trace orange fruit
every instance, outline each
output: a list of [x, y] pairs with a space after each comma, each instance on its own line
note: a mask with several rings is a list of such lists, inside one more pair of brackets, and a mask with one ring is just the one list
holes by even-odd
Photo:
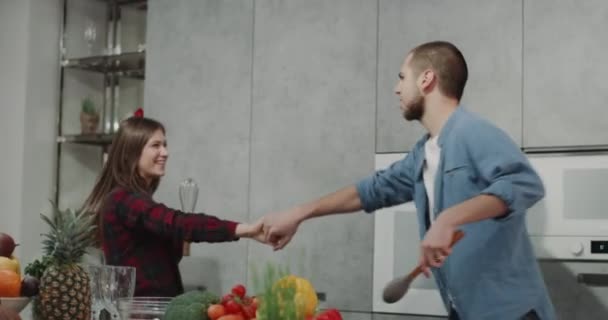
[[15, 272], [11, 270], [0, 270], [0, 297], [19, 297], [21, 289], [21, 280], [20, 275]]

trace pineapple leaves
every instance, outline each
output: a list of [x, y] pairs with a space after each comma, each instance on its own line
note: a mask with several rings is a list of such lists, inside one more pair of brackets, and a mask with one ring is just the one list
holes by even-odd
[[41, 214], [41, 218], [49, 227], [48, 233], [43, 234], [43, 249], [48, 256], [52, 257], [57, 264], [67, 264], [78, 263], [86, 252], [87, 248], [95, 243], [95, 216], [83, 210], [75, 211], [70, 209], [63, 211], [53, 204], [53, 213], [51, 217]]

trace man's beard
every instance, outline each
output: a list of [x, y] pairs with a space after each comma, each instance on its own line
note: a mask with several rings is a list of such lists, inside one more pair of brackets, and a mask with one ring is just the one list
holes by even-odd
[[415, 120], [421, 120], [424, 114], [425, 108], [425, 103], [424, 98], [421, 94], [416, 97], [409, 103], [407, 104], [404, 113], [403, 111], [403, 116], [406, 120], [410, 121]]

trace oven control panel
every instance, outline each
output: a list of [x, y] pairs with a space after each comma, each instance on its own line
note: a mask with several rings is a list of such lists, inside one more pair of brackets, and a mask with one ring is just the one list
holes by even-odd
[[532, 241], [537, 258], [544, 259], [585, 260], [603, 260], [608, 261], [608, 237], [586, 237], [564, 236], [558, 236], [554, 237], [548, 236], [531, 236]]

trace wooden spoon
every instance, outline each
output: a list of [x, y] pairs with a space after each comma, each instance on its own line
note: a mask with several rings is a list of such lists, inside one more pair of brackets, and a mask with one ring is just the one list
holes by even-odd
[[[389, 303], [394, 303], [400, 300], [407, 292], [413, 280], [423, 272], [422, 268], [419, 264], [417, 267], [408, 274], [402, 277], [395, 278], [386, 285], [383, 291], [383, 297], [384, 302]], [[450, 248], [453, 246], [464, 236], [464, 231], [458, 230], [454, 233]]]

